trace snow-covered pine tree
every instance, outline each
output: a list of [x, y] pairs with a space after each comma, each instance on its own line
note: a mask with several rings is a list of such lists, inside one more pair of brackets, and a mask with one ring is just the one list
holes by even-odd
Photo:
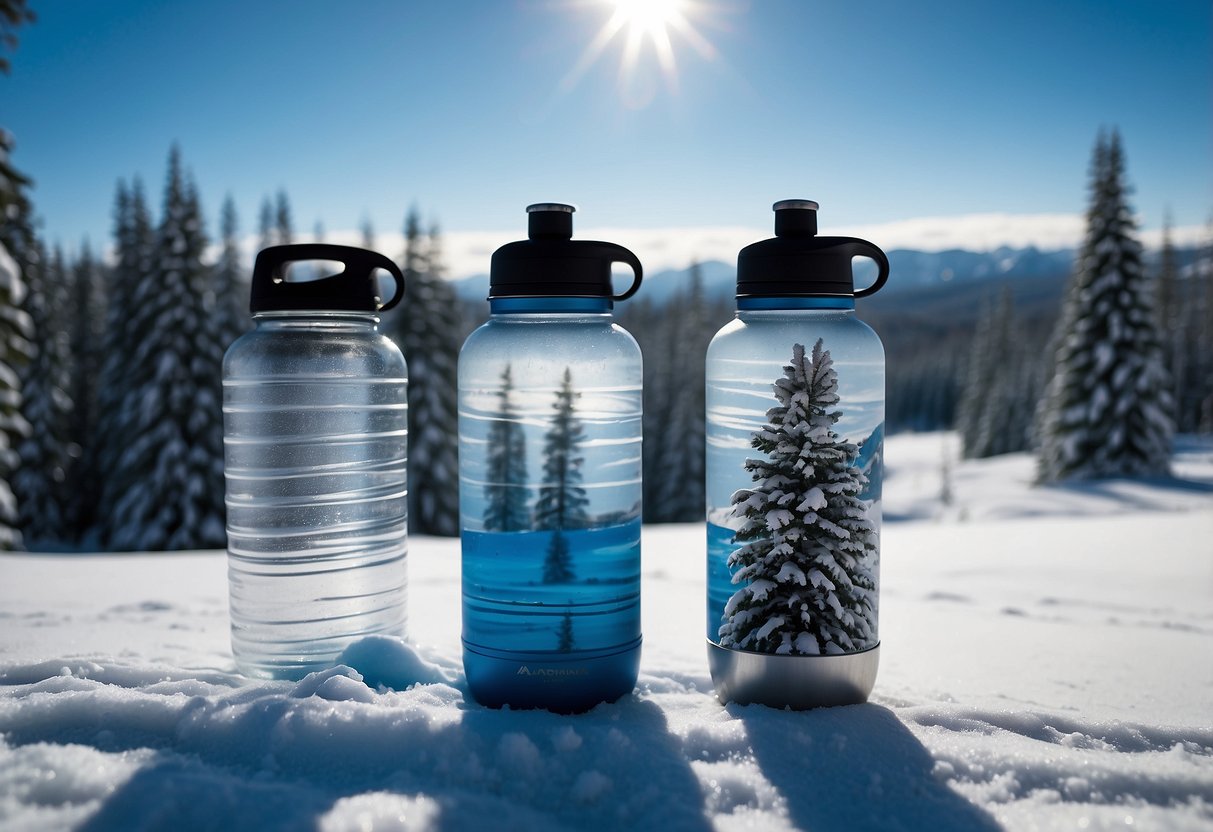
[[136, 429], [139, 407], [130, 373], [142, 334], [135, 321], [145, 327], [148, 323], [135, 307], [136, 299], [154, 279], [155, 253], [155, 232], [140, 180], [136, 178], [129, 189], [120, 181], [117, 188], [114, 213], [114, 240], [115, 262], [108, 276], [106, 323], [101, 345], [102, 359], [98, 397], [98, 422], [97, 435], [100, 469], [103, 473], [97, 520], [97, 531], [102, 543], [108, 542], [113, 536], [114, 508], [127, 487], [119, 481], [120, 462]]
[[66, 520], [72, 537], [79, 538], [87, 534], [96, 521], [102, 487], [101, 482], [102, 474], [98, 434], [99, 388], [98, 384], [102, 363], [100, 348], [104, 335], [101, 327], [105, 319], [105, 309], [102, 286], [103, 275], [86, 240], [72, 269], [69, 343], [71, 359], [70, 370], [70, 393], [72, 404], [69, 432], [71, 461], [67, 474], [68, 499]]
[[405, 220], [405, 249], [402, 267], [406, 282], [406, 296], [389, 325], [390, 333], [405, 355], [409, 373], [409, 526], [413, 533], [452, 536], [459, 535], [458, 500], [457, 416], [456, 371], [463, 330], [461, 308], [452, 288], [441, 276], [442, 267], [437, 231], [425, 236], [417, 209], [412, 207]]
[[766, 457], [747, 459], [745, 466], [755, 481], [754, 487], [737, 491], [732, 498], [734, 515], [743, 522], [733, 539], [742, 544], [729, 558], [734, 583], [742, 585], [727, 603], [719, 633], [722, 646], [767, 653], [812, 655], [848, 653], [869, 648], [876, 643], [876, 532], [859, 497], [867, 479], [855, 464], [858, 446], [839, 437], [833, 428], [843, 413], [833, 407], [839, 403], [837, 375], [830, 354], [818, 339], [808, 360], [802, 345], [794, 345], [791, 363], [773, 386], [778, 405], [767, 412], [769, 425], [755, 432], [750, 443]]
[[484, 524], [485, 530], [506, 532], [524, 530], [529, 526], [530, 516], [528, 507], [529, 491], [527, 486], [526, 443], [524, 431], [517, 419], [517, 413], [511, 397], [513, 390], [511, 368], [508, 363], [502, 374], [497, 414], [488, 431], [487, 473], [485, 491], [486, 505]]
[[41, 267], [29, 271], [24, 309], [30, 320], [33, 350], [30, 361], [22, 373], [22, 414], [31, 429], [17, 448], [18, 465], [11, 488], [17, 500], [20, 527], [25, 545], [30, 548], [61, 542], [70, 535], [66, 525], [66, 477], [69, 465], [69, 421], [71, 411], [68, 338], [62, 315], [71, 307], [66, 298], [66, 269], [61, 250], [49, 259], [40, 252]]
[[544, 563], [544, 583], [564, 583], [574, 579], [569, 547], [562, 531], [581, 528], [588, 523], [586, 490], [581, 487], [583, 458], [579, 454], [584, 435], [583, 427], [575, 414], [575, 399], [580, 395], [573, 390], [570, 368], [566, 367], [554, 406], [556, 412], [545, 438], [543, 462], [544, 476], [534, 511], [534, 523], [538, 529], [555, 530]]
[[223, 349], [210, 326], [205, 301], [210, 273], [201, 261], [206, 242], [197, 194], [182, 170], [179, 150], [175, 146], [170, 155], [162, 221], [157, 236], [156, 279], [140, 283], [129, 312], [136, 349], [130, 372], [133, 428], [113, 476], [119, 490], [113, 516], [112, 548], [146, 550], [222, 547], [225, 543], [222, 466], [222, 439], [220, 371]]
[[1170, 463], [1170, 447], [1173, 430], [1171, 384], [1164, 365], [1152, 299], [1143, 268], [1141, 246], [1135, 236], [1135, 225], [1127, 200], [1124, 159], [1117, 131], [1099, 136], [1093, 156], [1090, 202], [1085, 239], [1067, 293], [1054, 342], [1053, 374], [1039, 411], [1037, 471], [1038, 482], [1118, 476], [1167, 475]]
[[234, 201], [228, 194], [222, 207], [220, 224], [222, 249], [219, 258], [214, 267], [212, 286], [210, 319], [212, 327], [225, 351], [228, 346], [248, 329], [250, 319], [248, 309], [249, 289], [242, 266], [238, 239], [239, 229], [238, 218]]
[[0, 128], [0, 549], [13, 549], [21, 545], [20, 532], [16, 529], [18, 510], [10, 486], [17, 462], [16, 449], [30, 428], [20, 413], [22, 403], [20, 375], [29, 359], [31, 348], [28, 340], [30, 328], [29, 318], [20, 307], [25, 297], [25, 276], [40, 267], [40, 252], [34, 231], [32, 206], [26, 193], [31, 181], [11, 164], [9, 155], [13, 144], [11, 135]]

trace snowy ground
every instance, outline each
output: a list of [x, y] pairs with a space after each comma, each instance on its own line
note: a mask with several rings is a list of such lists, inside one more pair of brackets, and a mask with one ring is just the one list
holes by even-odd
[[1177, 454], [1177, 481], [1032, 490], [1030, 460], [1021, 456], [952, 466], [950, 506], [940, 502], [944, 453], [955, 453], [954, 436], [893, 437], [888, 446], [881, 622], [883, 664], [871, 704], [801, 713], [719, 705], [710, 692], [701, 628], [703, 597], [702, 526], [647, 527], [644, 539], [645, 655], [637, 694], [581, 716], [485, 710], [464, 699], [459, 664], [458, 544], [426, 538], [412, 540], [410, 629], [421, 657], [394, 643], [368, 643], [348, 659], [377, 690], [346, 667], [293, 683], [251, 683], [233, 673], [227, 642], [225, 563], [221, 552], [178, 555], [0, 556], [0, 829], [64, 828], [575, 829], [1213, 829], [1213, 446], [1189, 443]]

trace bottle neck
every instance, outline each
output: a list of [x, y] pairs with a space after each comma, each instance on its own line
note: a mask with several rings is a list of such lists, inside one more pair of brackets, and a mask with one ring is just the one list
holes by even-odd
[[381, 320], [375, 313], [334, 310], [309, 311], [266, 311], [255, 313], [253, 319], [258, 329], [314, 329], [319, 328], [337, 331], [374, 330]]
[[855, 306], [854, 297], [790, 297], [757, 296], [737, 298], [737, 311], [798, 310], [854, 310]]
[[612, 310], [613, 304], [610, 298], [598, 297], [528, 297], [524, 298], [490, 298], [490, 311], [492, 315], [513, 314], [563, 314], [582, 315], [609, 314]]

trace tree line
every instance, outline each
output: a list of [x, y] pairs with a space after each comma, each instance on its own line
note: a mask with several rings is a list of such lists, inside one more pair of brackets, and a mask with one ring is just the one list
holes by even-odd
[[[214, 262], [197, 189], [175, 148], [170, 153], [159, 217], [154, 217], [139, 179], [117, 183], [111, 258], [107, 262], [86, 242], [72, 259], [37, 234], [29, 180], [10, 162], [11, 137], [0, 136], [0, 207], [7, 219], [0, 232], [0, 458], [0, 547], [166, 550], [224, 545], [220, 368], [224, 349], [248, 327], [247, 278], [235, 205], [229, 197], [221, 208]], [[1213, 432], [1213, 251], [1182, 268], [1168, 232], [1156, 265], [1147, 264], [1128, 206], [1124, 155], [1118, 135], [1101, 135], [1092, 162], [1088, 232], [1062, 300], [1022, 307], [1010, 283], [965, 322], [930, 306], [919, 321], [908, 321], [901, 309], [859, 309], [886, 341], [889, 430], [958, 428], [965, 456], [978, 457], [1036, 448], [1041, 455], [1041, 479], [1158, 471], [1172, 430]], [[401, 262], [408, 286], [405, 302], [383, 319], [383, 330], [401, 346], [409, 365], [410, 527], [412, 533], [458, 535], [456, 365], [462, 340], [484, 315], [484, 305], [460, 301], [445, 277], [440, 230], [412, 208], [406, 214]], [[697, 521], [704, 511], [703, 357], [712, 335], [734, 315], [732, 298], [705, 293], [698, 267], [692, 266], [686, 283], [664, 303], [640, 296], [617, 310], [618, 319], [637, 339], [644, 355], [644, 521]], [[261, 203], [257, 241], [263, 246], [295, 241], [289, 198], [281, 191]], [[1124, 468], [1110, 462], [1104, 443], [1138, 461]], [[374, 229], [363, 224], [363, 245], [375, 248]]]
[[[8, 219], [0, 235], [0, 439], [0, 545], [9, 548], [143, 550], [208, 548], [225, 546], [221, 376], [224, 351], [249, 327], [247, 266], [241, 254], [239, 220], [230, 196], [220, 211], [218, 256], [208, 262], [209, 240], [197, 189], [175, 146], [170, 153], [159, 218], [153, 216], [140, 179], [118, 182], [115, 195], [112, 255], [107, 265], [86, 242], [70, 261], [58, 246], [50, 250], [37, 233], [28, 180], [9, 162], [10, 137], [0, 134], [0, 198]], [[403, 350], [410, 368], [410, 526], [415, 533], [458, 534], [455, 375], [457, 354], [465, 333], [464, 310], [443, 274], [441, 235], [436, 224], [424, 230], [416, 207], [407, 212], [401, 265], [408, 285], [407, 302], [381, 325]], [[282, 190], [262, 204], [259, 241], [262, 246], [294, 241], [288, 196]], [[364, 225], [363, 234], [373, 246], [373, 230]]]

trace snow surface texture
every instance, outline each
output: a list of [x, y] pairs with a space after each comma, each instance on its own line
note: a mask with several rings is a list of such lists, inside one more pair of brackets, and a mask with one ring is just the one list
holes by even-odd
[[351, 646], [337, 667], [296, 682], [251, 682], [234, 673], [228, 645], [225, 560], [221, 553], [71, 556], [0, 555], [0, 829], [612, 829], [1213, 829], [1213, 446], [1188, 444], [1175, 459], [1176, 482], [1148, 484], [1120, 482], [1031, 490], [1032, 462], [1026, 455], [953, 465], [953, 505], [939, 506], [941, 447], [956, 447], [956, 436], [935, 434], [888, 440], [887, 514], [882, 550], [882, 666], [871, 704], [801, 713], [719, 704], [712, 695], [700, 626], [704, 607], [702, 525], [647, 527], [644, 533], [645, 653], [637, 693], [581, 716], [485, 709], [467, 700], [459, 659], [459, 561], [457, 541], [415, 537], [410, 549], [412, 644], [376, 638]]

